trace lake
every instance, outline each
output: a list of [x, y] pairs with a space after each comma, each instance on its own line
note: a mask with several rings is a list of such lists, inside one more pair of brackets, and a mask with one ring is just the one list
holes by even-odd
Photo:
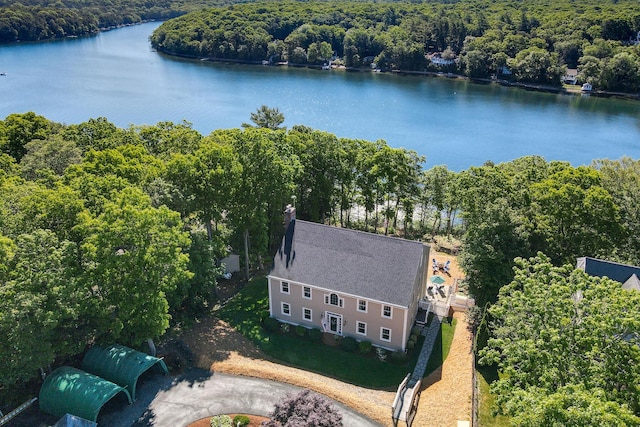
[[0, 119], [10, 114], [33, 111], [53, 121], [74, 124], [102, 116], [118, 126], [153, 124], [163, 121], [190, 122], [196, 130], [205, 135], [216, 129], [239, 128], [260, 105], [279, 108], [285, 115], [287, 127], [300, 124], [348, 138], [386, 141], [390, 146], [411, 149], [426, 157], [425, 168], [443, 163], [456, 172], [489, 160], [498, 163], [534, 153], [550, 160], [566, 160], [577, 166], [601, 158], [640, 157], [640, 102], [636, 101], [532, 92], [495, 85], [474, 84], [464, 80], [418, 76], [402, 76], [384, 73], [326, 71], [294, 68], [216, 63], [172, 58], [152, 51], [147, 38], [160, 23], [153, 22], [105, 32], [92, 37], [37, 43], [25, 43], [0, 47], [0, 84]]

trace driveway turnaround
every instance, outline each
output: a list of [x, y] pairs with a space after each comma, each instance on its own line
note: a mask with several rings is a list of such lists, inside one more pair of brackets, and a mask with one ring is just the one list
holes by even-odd
[[[243, 413], [264, 416], [268, 416], [273, 411], [274, 405], [289, 393], [298, 393], [302, 388], [274, 381], [209, 372], [198, 369], [193, 369], [178, 377], [155, 375], [144, 379], [138, 388], [136, 401], [131, 406], [123, 402], [117, 405], [109, 405], [98, 418], [99, 425], [112, 426], [140, 426], [175, 427], [186, 426], [195, 421], [210, 416], [228, 413]], [[354, 427], [381, 427], [378, 423], [335, 401], [330, 399], [343, 417], [343, 426]]]

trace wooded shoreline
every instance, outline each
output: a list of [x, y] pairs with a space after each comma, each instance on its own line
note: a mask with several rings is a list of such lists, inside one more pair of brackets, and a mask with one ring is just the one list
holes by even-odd
[[[507, 80], [501, 79], [477, 78], [451, 73], [428, 71], [420, 71], [400, 70], [384, 71], [376, 69], [357, 67], [350, 67], [342, 66], [332, 68], [331, 71], [359, 72], [372, 72], [389, 73], [399, 75], [412, 75], [467, 80], [473, 83], [482, 84], [493, 84], [532, 91], [571, 95], [592, 96], [606, 98], [616, 98], [640, 101], [640, 94], [634, 94], [618, 92], [598, 91], [594, 91], [587, 93], [581, 91], [577, 84], [575, 90], [568, 90], [564, 87], [550, 86], [529, 83], [511, 82]], [[306, 64], [283, 62], [265, 65], [261, 61], [257, 61], [221, 58], [204, 58], [191, 55], [170, 52], [160, 49], [156, 49], [157, 52], [167, 56], [171, 56], [186, 59], [213, 62], [268, 66], [279, 66], [299, 68], [306, 68], [322, 70], [323, 65]]]

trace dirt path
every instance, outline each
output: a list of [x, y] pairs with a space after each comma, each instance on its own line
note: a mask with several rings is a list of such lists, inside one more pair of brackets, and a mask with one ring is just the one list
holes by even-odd
[[[215, 318], [207, 318], [199, 323], [181, 338], [194, 355], [194, 364], [201, 368], [217, 372], [264, 378], [305, 387], [330, 397], [352, 408], [385, 426], [392, 426], [391, 415], [391, 406], [395, 396], [395, 392], [373, 390], [359, 387], [313, 373], [273, 362], [249, 341], [224, 322]], [[432, 426], [455, 427], [458, 420], [470, 420], [471, 409], [472, 364], [471, 337], [467, 330], [465, 316], [461, 313], [456, 313], [457, 324], [450, 352], [442, 367], [424, 380], [418, 411], [413, 426]], [[435, 253], [437, 261], [452, 259], [452, 277], [461, 277], [454, 258], [443, 254]]]
[[473, 355], [471, 351], [472, 343], [471, 333], [467, 329], [467, 325], [464, 313], [457, 313], [453, 316], [457, 319], [456, 329], [449, 354], [442, 367], [438, 369], [423, 380], [422, 390], [417, 414], [414, 422], [416, 426], [445, 427], [455, 427], [458, 420], [471, 421], [472, 399], [472, 359]]

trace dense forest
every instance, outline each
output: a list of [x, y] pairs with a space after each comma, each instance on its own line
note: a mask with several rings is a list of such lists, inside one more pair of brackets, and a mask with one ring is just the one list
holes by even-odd
[[[477, 322], [485, 305], [493, 305], [484, 318], [491, 328], [480, 360], [511, 374], [496, 385], [503, 411], [517, 418], [535, 401], [542, 415], [559, 411], [573, 391], [581, 392], [581, 405], [593, 405], [596, 398], [603, 413], [637, 422], [639, 413], [640, 355], [638, 345], [640, 295], [622, 295], [617, 284], [571, 272], [578, 256], [593, 256], [640, 265], [640, 160], [595, 160], [591, 166], [575, 166], [534, 156], [452, 172], [442, 165], [423, 170], [424, 158], [412, 151], [390, 147], [384, 142], [347, 139], [300, 125], [282, 129], [284, 118], [278, 110], [262, 106], [241, 129], [217, 130], [204, 137], [184, 122], [118, 128], [103, 117], [65, 126], [33, 113], [11, 114], [0, 122], [0, 334], [5, 340], [0, 349], [0, 392], [10, 393], [15, 386], [95, 343], [120, 343], [138, 346], [147, 338], [160, 338], [171, 324], [206, 313], [214, 300], [220, 270], [215, 263], [231, 249], [241, 254], [246, 274], [267, 268], [283, 232], [282, 210], [287, 203], [295, 203], [300, 218], [368, 231], [427, 241], [438, 235], [456, 237], [463, 242], [460, 259], [467, 276], [468, 290], [477, 300]], [[562, 338], [570, 326], [575, 333], [568, 348]], [[522, 361], [543, 353], [545, 358], [532, 366]], [[575, 375], [561, 375], [564, 359], [570, 364]], [[594, 380], [578, 384], [572, 382], [588, 376]], [[585, 298], [570, 299], [580, 289]], [[610, 366], [618, 360], [624, 371]]]
[[596, 0], [560, 1], [539, 0], [522, 2], [479, 0], [406, 2], [396, 1], [379, 2], [322, 0], [318, 1], [246, 2], [242, 0], [167, 0], [159, 1], [115, 0], [106, 2], [67, 0], [33, 0], [20, 2], [0, 0], [0, 43], [44, 40], [62, 37], [88, 35], [103, 29], [150, 20], [168, 20], [152, 36], [152, 46], [167, 53], [222, 60], [285, 62], [292, 64], [318, 66], [330, 62], [350, 68], [374, 67], [378, 69], [412, 72], [452, 72], [474, 78], [494, 77], [506, 81], [559, 87], [567, 68], [579, 70], [577, 83], [591, 83], [596, 90], [637, 94], [640, 89], [640, 13], [635, 0], [603, 1]]
[[640, 25], [640, 11], [636, 0], [604, 2], [595, 0], [561, 1], [538, 0], [523, 2], [476, 0], [463, 0], [452, 2], [399, 2], [295, 1], [250, 3], [197, 11], [164, 23], [152, 36], [152, 45], [163, 52], [217, 60], [264, 61], [316, 66], [330, 62], [350, 68], [376, 68], [382, 70], [453, 72], [476, 78], [494, 77], [517, 82], [559, 86], [567, 68], [578, 68], [578, 83], [589, 82], [600, 90], [633, 93], [640, 91], [640, 44], [636, 43]]
[[132, 0], [112, 0], [108, 1], [88, 0], [0, 0], [0, 43], [8, 43], [20, 41], [37, 41], [57, 38], [92, 34], [104, 29], [151, 20], [166, 20], [201, 8], [241, 2], [242, 0], [227, 1], [223, 0], [156, 0], [152, 1]]

